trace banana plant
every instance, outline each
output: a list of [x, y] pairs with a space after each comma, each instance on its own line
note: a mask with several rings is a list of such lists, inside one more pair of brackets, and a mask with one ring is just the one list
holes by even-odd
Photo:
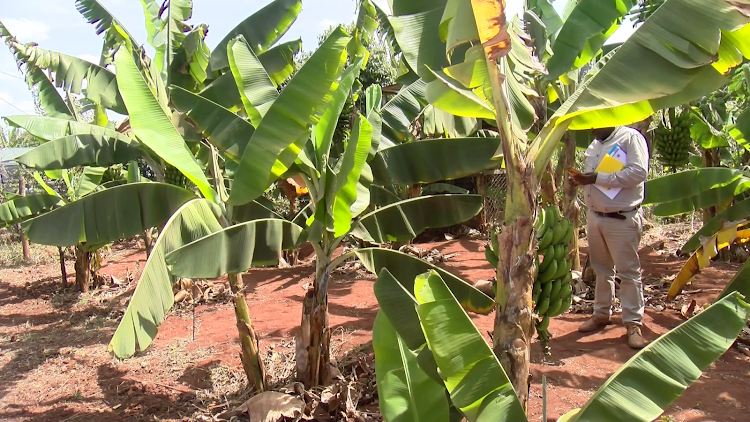
[[[641, 121], [660, 109], [679, 105], [702, 97], [728, 83], [726, 73], [750, 55], [747, 43], [748, 17], [740, 6], [724, 0], [701, 1], [673, 0], [664, 3], [618, 48], [602, 57], [602, 67], [580, 84], [546, 121], [537, 134], [527, 134], [520, 123], [523, 112], [512, 73], [527, 47], [507, 23], [503, 2], [499, 0], [458, 0], [442, 2], [410, 2], [393, 0], [389, 22], [409, 70], [427, 81], [427, 99], [436, 107], [452, 114], [495, 120], [501, 141], [497, 156], [502, 155], [508, 177], [508, 191], [504, 225], [499, 235], [500, 249], [506, 252], [499, 258], [497, 313], [494, 349], [525, 406], [527, 401], [529, 362], [528, 346], [533, 332], [531, 294], [534, 277], [534, 222], [537, 211], [538, 180], [548, 168], [549, 161], [565, 131], [615, 126]], [[606, 34], [626, 10], [608, 13], [610, 24], [582, 31], [570, 30], [571, 36], [581, 35], [571, 51], [561, 54], [574, 62], [590, 46], [596, 46], [601, 34]], [[582, 15], [599, 14], [600, 10], [590, 5], [598, 2], [578, 2]], [[517, 352], [518, 341], [526, 342], [525, 353]], [[685, 28], [704, 28], [700, 34]], [[470, 47], [480, 45], [482, 50], [475, 53]]]
[[[373, 336], [380, 410], [387, 421], [458, 421], [464, 418], [469, 421], [528, 421], [523, 405], [503, 367], [462, 306], [460, 297], [451, 286], [452, 281], [439, 272], [432, 270], [419, 274], [412, 279], [394, 275], [387, 269], [382, 269], [375, 283], [375, 292], [381, 307], [375, 321]], [[587, 421], [653, 421], [693, 383], [701, 376], [701, 372], [722, 355], [730, 347], [750, 316], [750, 306], [737, 291], [721, 298], [702, 312], [660, 337], [630, 359], [602, 385], [586, 403], [562, 416], [560, 422]]]

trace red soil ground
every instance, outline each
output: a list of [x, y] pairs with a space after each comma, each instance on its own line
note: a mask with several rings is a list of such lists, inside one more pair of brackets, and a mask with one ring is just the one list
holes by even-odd
[[[117, 362], [105, 349], [136, 283], [80, 295], [71, 288], [62, 290], [57, 265], [0, 269], [0, 421], [112, 421], [195, 420], [198, 410], [211, 411], [203, 398], [212, 385], [211, 374], [218, 365], [239, 373], [238, 342], [233, 310], [228, 302], [197, 306], [195, 340], [191, 312], [173, 312], [161, 327], [151, 348], [131, 359]], [[636, 353], [625, 344], [625, 329], [619, 322], [596, 334], [582, 335], [575, 329], [588, 315], [568, 313], [551, 321], [552, 356], [543, 361], [538, 342], [532, 344], [533, 374], [529, 420], [541, 421], [541, 375], [547, 375], [549, 422], [573, 408], [581, 406], [607, 378]], [[311, 282], [312, 265], [281, 269], [254, 269], [244, 276], [250, 312], [263, 352], [288, 348], [299, 325], [304, 284]], [[676, 421], [731, 421], [750, 420], [750, 359], [733, 348], [715, 363], [667, 412]], [[330, 289], [330, 322], [334, 330], [333, 341], [337, 355], [371, 340], [372, 323], [379, 307], [372, 292], [373, 276], [355, 271], [334, 276]], [[644, 241], [641, 252], [649, 299], [645, 319], [645, 335], [652, 339], [685, 321], [679, 313], [680, 302], [666, 306], [658, 298], [663, 295], [664, 278], [676, 274], [683, 260], [674, 257], [675, 242], [653, 239]], [[493, 272], [484, 259], [481, 241], [457, 240], [417, 245], [421, 248], [435, 248], [444, 254], [457, 254], [442, 266], [470, 281], [492, 278]], [[736, 264], [718, 263], [701, 273], [680, 300], [696, 299], [699, 305], [710, 302], [737, 268]], [[143, 250], [115, 249], [101, 272], [124, 280], [129, 273], [137, 277], [145, 261]], [[494, 315], [474, 317], [481, 333], [491, 332]]]

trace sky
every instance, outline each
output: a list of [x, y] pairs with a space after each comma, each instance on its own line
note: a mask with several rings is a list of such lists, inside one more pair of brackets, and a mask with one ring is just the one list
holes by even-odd
[[[35, 41], [43, 48], [79, 57], [97, 63], [101, 48], [102, 39], [96, 35], [94, 26], [87, 23], [75, 8], [73, 0], [26, 0], [20, 1], [0, 0], [0, 19], [21, 42]], [[309, 50], [317, 46], [317, 36], [330, 26], [339, 23], [350, 23], [355, 17], [355, 0], [303, 0], [303, 9], [297, 20], [281, 41], [303, 38], [303, 49]], [[190, 24], [205, 23], [209, 25], [208, 45], [212, 48], [239, 22], [266, 4], [267, 0], [194, 0], [194, 11]], [[23, 114], [34, 114], [34, 106], [31, 95], [16, 66], [12, 56], [5, 46], [0, 43], [0, 116]], [[122, 22], [131, 34], [143, 44], [147, 44], [143, 13], [140, 0], [99, 0], [103, 5]], [[634, 31], [627, 23], [608, 42], [621, 42]], [[523, 0], [506, 0], [508, 14], [512, 16], [521, 11]], [[385, 10], [389, 10], [386, 0], [374, 0]], [[559, 0], [553, 4], [560, 13], [565, 2]]]

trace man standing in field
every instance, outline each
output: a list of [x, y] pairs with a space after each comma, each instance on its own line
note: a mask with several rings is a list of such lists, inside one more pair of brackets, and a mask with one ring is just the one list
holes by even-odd
[[[645, 138], [637, 130], [623, 126], [615, 128], [600, 128], [591, 131], [595, 139], [585, 152], [585, 173], [571, 174], [572, 183], [584, 187], [585, 201], [587, 208], [587, 230], [589, 246], [589, 259], [596, 274], [595, 299], [593, 316], [579, 327], [580, 332], [591, 332], [610, 324], [615, 287], [615, 268], [620, 280], [620, 299], [622, 306], [622, 319], [627, 328], [627, 341], [629, 346], [636, 349], [644, 348], [648, 343], [643, 337], [641, 329], [644, 306], [644, 299], [638, 250], [643, 229], [640, 206], [644, 198], [644, 185], [647, 177], [649, 153]], [[621, 170], [610, 173], [596, 172], [598, 166], [608, 153], [617, 153], [617, 145], [625, 155], [625, 165]], [[612, 189], [609, 196], [599, 188]], [[620, 189], [614, 197], [610, 197], [618, 188]]]

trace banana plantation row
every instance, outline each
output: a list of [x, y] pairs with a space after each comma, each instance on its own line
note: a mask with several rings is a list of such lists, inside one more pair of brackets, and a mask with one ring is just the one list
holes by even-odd
[[[379, 277], [373, 287], [380, 307], [373, 335], [381, 413], [387, 421], [524, 421], [529, 387], [530, 343], [535, 331], [546, 345], [549, 319], [565, 312], [572, 301], [571, 269], [580, 269], [577, 242], [578, 208], [575, 189], [560, 170], [575, 165], [575, 151], [589, 143], [587, 129], [628, 125], [661, 115], [652, 152], [673, 174], [647, 182], [646, 199], [656, 214], [668, 216], [706, 209], [705, 225], [681, 250], [694, 255], [669, 292], [672, 297], [724, 247], [749, 237], [742, 229], [750, 210], [748, 175], [741, 168], [750, 122], [745, 103], [750, 72], [750, 9], [745, 0], [571, 1], [561, 17], [547, 0], [525, 0], [523, 16], [507, 17], [501, 0], [393, 0], [389, 11], [368, 0], [359, 2], [354, 26], [334, 28], [304, 61], [294, 60], [302, 48], [300, 40], [278, 43], [302, 11], [302, 0], [273, 0], [228, 32], [212, 51], [206, 44], [207, 26], [190, 24], [192, 0], [143, 1], [152, 56], [98, 0], [76, 0], [76, 7], [104, 41], [99, 64], [18, 41], [1, 23], [0, 33], [30, 88], [37, 93], [43, 115], [3, 116], [9, 125], [23, 129], [43, 143], [16, 160], [34, 173], [39, 193], [9, 198], [0, 207], [0, 222], [20, 225], [32, 243], [76, 248], [76, 282], [87, 291], [99, 248], [120, 239], [143, 236], [149, 257], [108, 349], [122, 360], [148, 348], [174, 302], [172, 285], [181, 278], [229, 278], [239, 334], [242, 364], [252, 390], [265, 391], [266, 378], [241, 279], [248, 268], [278, 264], [279, 258], [309, 242], [315, 253], [314, 282], [304, 295], [299, 334], [296, 339], [297, 378], [309, 388], [324, 383], [331, 369], [328, 299], [331, 271], [354, 258]], [[624, 366], [582, 407], [562, 417], [565, 421], [652, 421], [729, 348], [748, 318], [750, 286], [744, 266], [712, 306], [651, 344]], [[486, 256], [497, 269], [497, 281], [489, 297], [470, 282], [391, 246], [407, 243], [426, 230], [464, 223], [481, 212], [482, 198], [441, 182], [503, 167], [508, 181], [504, 221], [497, 221]], [[378, 44], [397, 60], [399, 90], [387, 92], [370, 78], [362, 78]], [[309, 197], [308, 205], [279, 216], [263, 194], [276, 185], [292, 186], [291, 202], [300, 194]], [[466, 312], [496, 315], [492, 348], [485, 342]], [[603, 45], [628, 16], [639, 21], [636, 31], [622, 45]], [[334, 253], [345, 240], [361, 246], [338, 257]], [[127, 116], [117, 124], [108, 118], [115, 113]], [[63, 195], [49, 184], [64, 184]]]

